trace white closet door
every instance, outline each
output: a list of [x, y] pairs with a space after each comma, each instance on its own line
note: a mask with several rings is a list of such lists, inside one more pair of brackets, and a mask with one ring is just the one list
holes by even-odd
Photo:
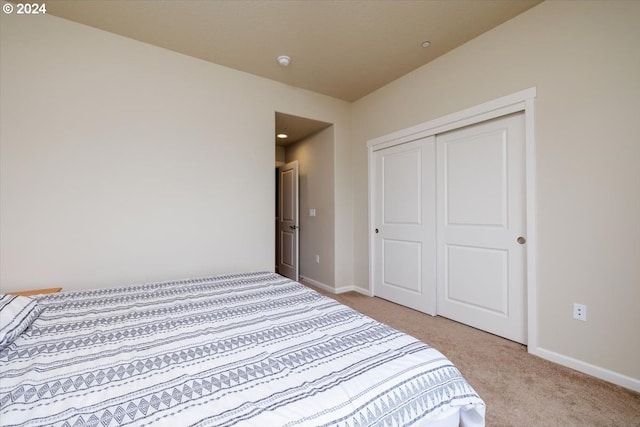
[[437, 313], [441, 315], [521, 343], [526, 343], [526, 296], [525, 287], [526, 225], [524, 115], [519, 113], [442, 134], [437, 136], [437, 167], [438, 245]]
[[373, 204], [374, 210], [373, 221], [374, 291], [375, 295], [426, 313], [434, 315], [436, 307], [435, 292], [435, 264], [436, 256], [435, 248], [436, 222], [434, 204], [435, 198], [435, 137], [429, 137], [412, 142], [391, 147], [374, 152], [373, 173], [374, 179]]

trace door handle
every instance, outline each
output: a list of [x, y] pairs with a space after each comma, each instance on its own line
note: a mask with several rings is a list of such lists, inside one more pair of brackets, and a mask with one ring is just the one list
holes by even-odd
[[526, 238], [522, 236], [521, 236], [517, 238], [517, 243], [521, 244], [521, 245], [526, 243]]
[[290, 225], [289, 228], [294, 229], [294, 230], [300, 228], [296, 225]]
[[375, 233], [378, 234], [379, 233], [379, 229], [377, 228], [375, 228]]

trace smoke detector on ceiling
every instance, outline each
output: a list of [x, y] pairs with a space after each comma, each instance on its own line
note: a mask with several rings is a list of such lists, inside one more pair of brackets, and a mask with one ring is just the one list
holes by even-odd
[[281, 66], [286, 67], [290, 64], [291, 60], [290, 56], [282, 55], [280, 56], [278, 56], [277, 60], [278, 62]]

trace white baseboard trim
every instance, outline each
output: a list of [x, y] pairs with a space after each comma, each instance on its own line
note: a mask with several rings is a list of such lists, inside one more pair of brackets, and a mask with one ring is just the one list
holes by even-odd
[[343, 286], [335, 288], [318, 281], [305, 277], [300, 276], [300, 281], [334, 294], [339, 294], [347, 292], [352, 291], [358, 292], [368, 296], [372, 296], [367, 289], [363, 289], [359, 287], [353, 286]]
[[339, 294], [352, 291], [360, 293], [367, 296], [374, 296], [369, 293], [368, 289], [364, 289], [356, 286], [344, 286], [336, 288], [335, 293]]
[[327, 285], [321, 282], [311, 279], [307, 277], [300, 276], [299, 281], [317, 288], [319, 288], [328, 292], [332, 293], [336, 293], [334, 288]]
[[640, 392], [640, 379], [633, 378], [601, 367], [548, 350], [543, 348], [537, 347], [538, 348], [529, 349], [529, 353], [542, 358], [573, 369], [631, 390]]

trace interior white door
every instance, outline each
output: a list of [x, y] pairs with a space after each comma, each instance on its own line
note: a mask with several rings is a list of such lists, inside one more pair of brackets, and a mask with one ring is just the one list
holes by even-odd
[[433, 205], [435, 198], [435, 137], [429, 137], [411, 142], [375, 151], [373, 165], [374, 189], [372, 193], [374, 210], [373, 215], [373, 252], [374, 262], [373, 273], [374, 295], [432, 315], [436, 313], [436, 243], [436, 217]]
[[298, 162], [294, 161], [279, 167], [279, 223], [278, 232], [280, 254], [279, 261], [278, 272], [282, 275], [297, 281], [299, 277], [299, 193]]
[[526, 212], [524, 114], [518, 113], [438, 135], [436, 139], [438, 171], [437, 199], [438, 245], [437, 310], [438, 314], [521, 343], [526, 343], [526, 295], [525, 288]]

